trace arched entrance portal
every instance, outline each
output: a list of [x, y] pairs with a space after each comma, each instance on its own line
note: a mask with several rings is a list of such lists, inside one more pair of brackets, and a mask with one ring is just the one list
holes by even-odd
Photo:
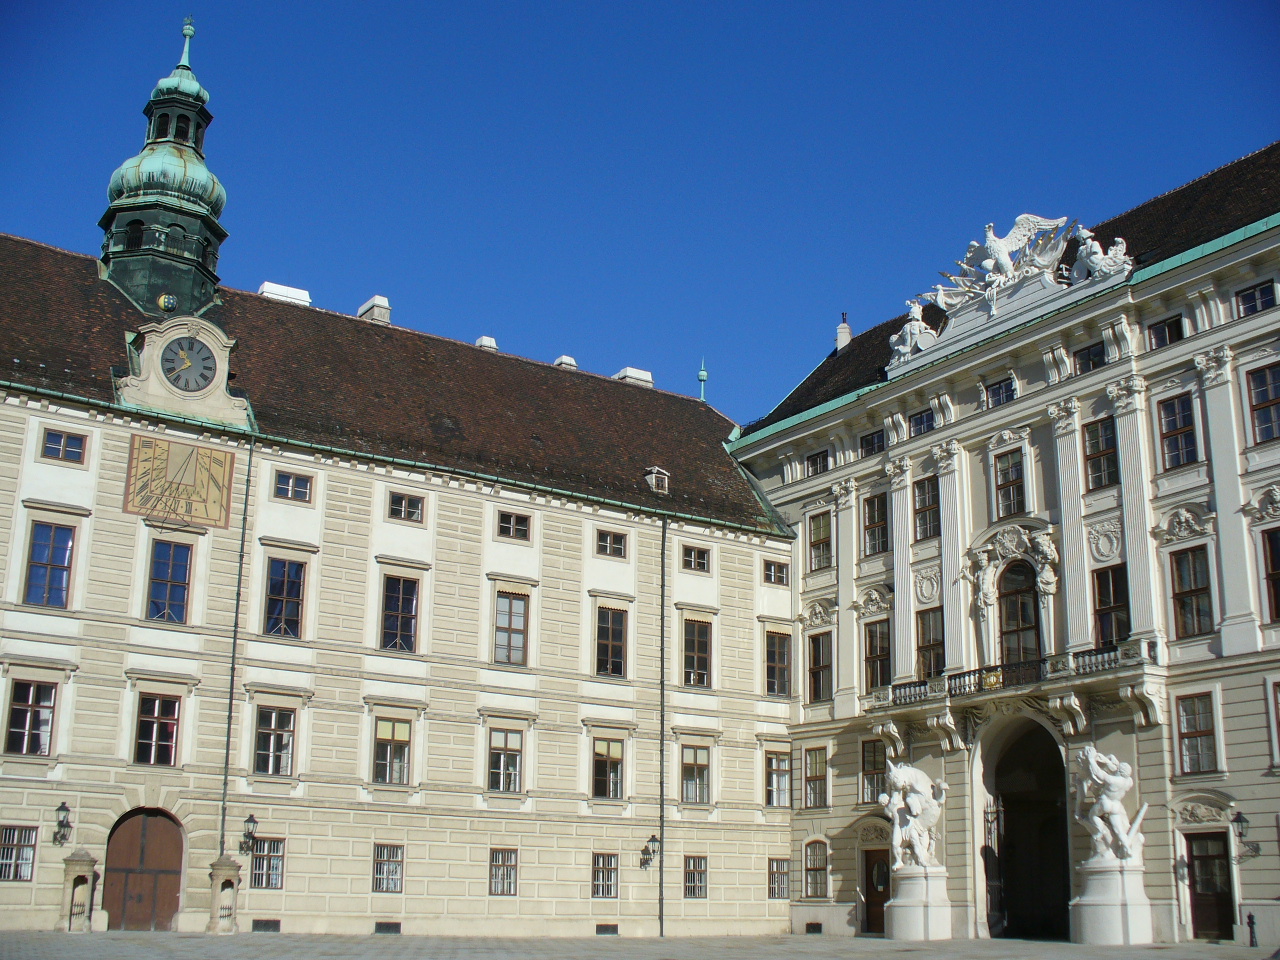
[[110, 930], [169, 930], [179, 906], [184, 848], [182, 827], [168, 814], [157, 809], [136, 809], [122, 816], [114, 826], [108, 839], [103, 892], [103, 907], [108, 913]]
[[984, 851], [988, 885], [988, 923], [992, 936], [1033, 939], [1069, 939], [1068, 910], [1070, 884], [1065, 771], [1057, 743], [1041, 725], [1030, 724], [1007, 745], [994, 770], [994, 798], [988, 809], [987, 847]]

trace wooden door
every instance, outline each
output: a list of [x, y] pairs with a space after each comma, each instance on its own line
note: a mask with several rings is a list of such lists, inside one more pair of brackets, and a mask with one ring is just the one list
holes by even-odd
[[155, 810], [134, 810], [119, 820], [109, 837], [104, 875], [103, 906], [109, 917], [109, 930], [169, 930], [178, 908], [182, 876], [183, 840], [181, 827], [166, 814]]
[[1226, 831], [1191, 835], [1187, 836], [1191, 914], [1193, 935], [1195, 939], [1228, 940], [1233, 939], [1234, 907], [1231, 883], [1228, 840]]
[[863, 932], [883, 934], [885, 929], [885, 905], [890, 896], [890, 880], [889, 851], [885, 849], [863, 851], [863, 886], [865, 901]]

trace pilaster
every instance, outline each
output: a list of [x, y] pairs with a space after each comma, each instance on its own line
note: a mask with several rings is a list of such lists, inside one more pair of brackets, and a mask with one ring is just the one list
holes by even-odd
[[834, 711], [836, 716], [854, 716], [858, 711], [858, 687], [859, 665], [857, 638], [857, 619], [850, 607], [855, 597], [855, 581], [857, 557], [857, 493], [855, 479], [848, 478], [832, 485], [837, 586], [836, 618]]
[[912, 590], [911, 579], [911, 545], [913, 529], [912, 506], [912, 468], [910, 458], [906, 455], [886, 462], [886, 471], [891, 478], [890, 507], [890, 529], [893, 558], [894, 599], [891, 632], [891, 657], [894, 683], [916, 680]]
[[1090, 649], [1094, 646], [1090, 609], [1090, 588], [1086, 558], [1087, 546], [1083, 517], [1083, 477], [1079, 423], [1079, 401], [1074, 397], [1068, 397], [1060, 402], [1048, 405], [1047, 412], [1054, 425], [1062, 546], [1063, 582], [1062, 586], [1065, 602], [1065, 628], [1054, 652]]
[[956, 586], [960, 576], [962, 558], [965, 553], [963, 524], [964, 507], [960, 474], [963, 451], [958, 441], [952, 439], [931, 447], [931, 455], [935, 463], [938, 478], [941, 527], [941, 581], [939, 592], [943, 597], [944, 649], [947, 672], [958, 672], [978, 666], [976, 651], [971, 649], [967, 634], [972, 619], [965, 614], [968, 608]]

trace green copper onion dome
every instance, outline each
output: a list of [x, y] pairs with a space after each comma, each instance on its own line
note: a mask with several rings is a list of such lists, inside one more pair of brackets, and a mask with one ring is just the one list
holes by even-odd
[[209, 93], [200, 84], [191, 70], [189, 62], [190, 48], [190, 39], [196, 34], [192, 20], [188, 17], [183, 26], [184, 46], [182, 57], [169, 77], [159, 80], [151, 95], [151, 99], [156, 100], [175, 95], [183, 96], [203, 104], [209, 100]]

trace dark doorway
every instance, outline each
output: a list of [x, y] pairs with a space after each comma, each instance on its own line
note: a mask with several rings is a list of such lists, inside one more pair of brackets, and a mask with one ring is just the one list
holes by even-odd
[[178, 910], [182, 876], [183, 844], [182, 829], [169, 815], [159, 810], [141, 809], [129, 812], [117, 822], [108, 840], [103, 893], [103, 906], [109, 917], [108, 928], [114, 930], [170, 930], [173, 917]]
[[1234, 936], [1234, 909], [1228, 853], [1228, 840], [1226, 831], [1188, 835], [1187, 844], [1192, 928], [1194, 939], [1231, 940]]
[[1015, 739], [1006, 749], [995, 769], [995, 800], [989, 813], [987, 845], [983, 852], [990, 890], [992, 883], [999, 895], [988, 900], [988, 923], [992, 936], [1029, 939], [1066, 940], [1069, 935], [1068, 907], [1070, 887], [1065, 771], [1057, 744], [1049, 733], [1037, 724]]
[[889, 851], [885, 849], [863, 851], [863, 882], [865, 901], [865, 910], [862, 933], [883, 934], [885, 930], [885, 905], [890, 895], [890, 880]]

